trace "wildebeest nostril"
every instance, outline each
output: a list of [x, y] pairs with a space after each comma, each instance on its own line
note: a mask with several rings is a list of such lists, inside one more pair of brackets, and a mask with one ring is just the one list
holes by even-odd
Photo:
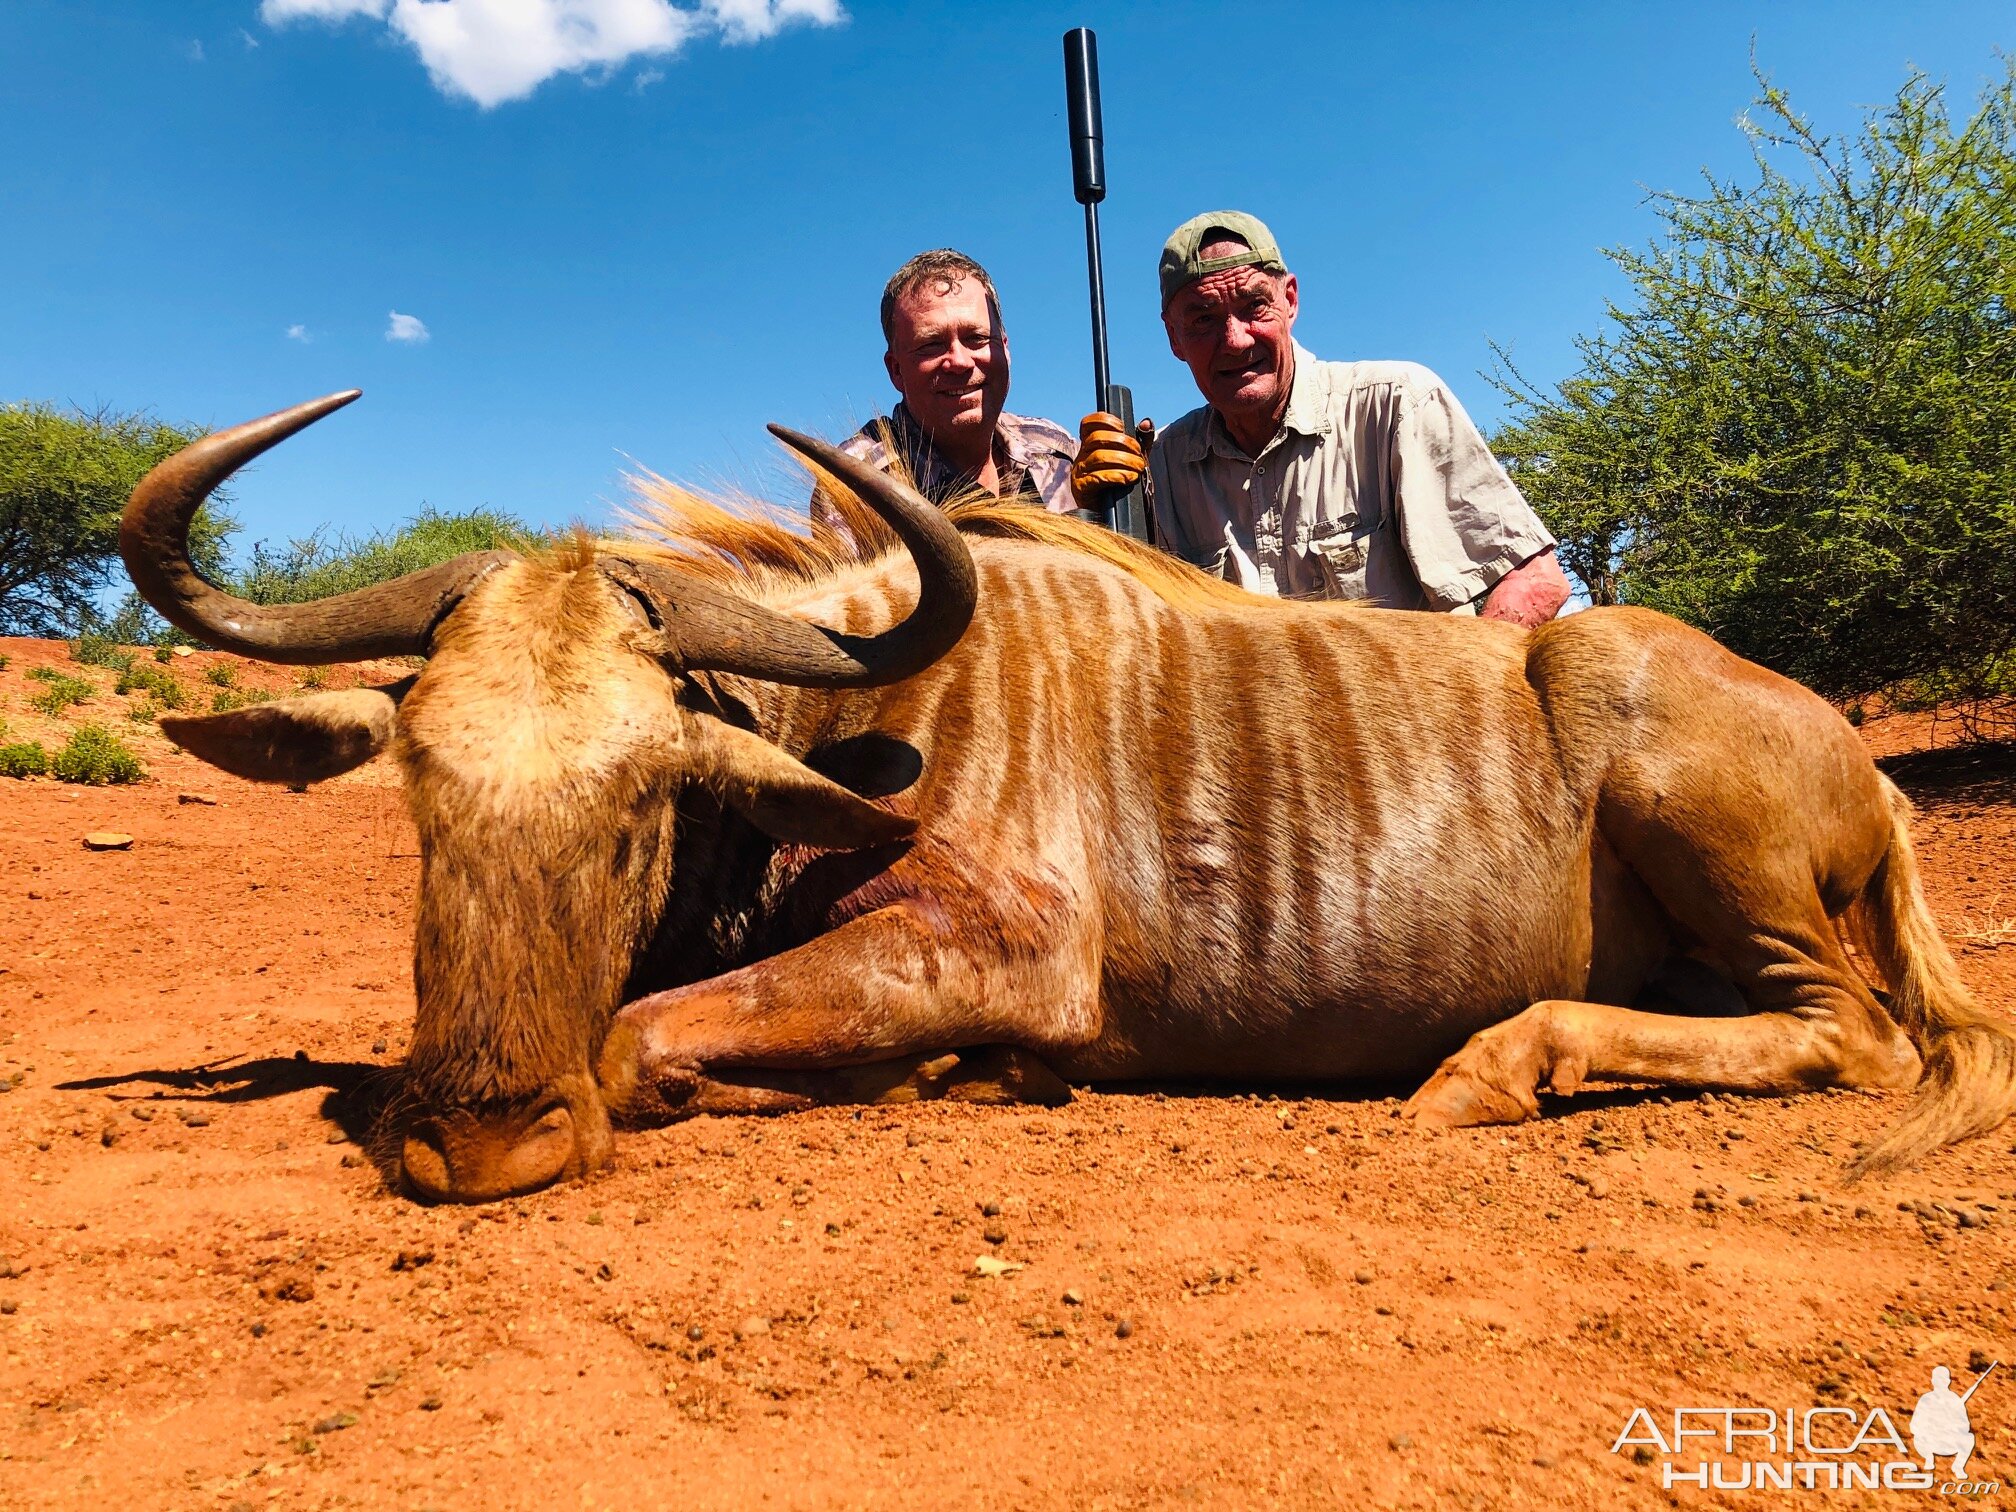
[[430, 1201], [485, 1202], [520, 1195], [546, 1187], [566, 1174], [575, 1160], [575, 1122], [566, 1104], [554, 1104], [531, 1120], [486, 1121], [474, 1118], [418, 1119], [409, 1129], [402, 1145], [401, 1164], [407, 1180], [417, 1195]]

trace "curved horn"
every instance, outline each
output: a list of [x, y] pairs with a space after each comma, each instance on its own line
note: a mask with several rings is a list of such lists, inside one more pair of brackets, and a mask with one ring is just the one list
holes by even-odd
[[641, 582], [658, 605], [669, 638], [686, 668], [727, 671], [766, 681], [804, 686], [877, 687], [915, 675], [952, 650], [970, 623], [977, 603], [977, 577], [967, 545], [946, 515], [905, 484], [823, 442], [774, 424], [771, 433], [850, 488], [889, 524], [915, 560], [921, 585], [917, 605], [902, 622], [874, 636], [854, 636], [799, 620], [686, 575], [642, 562], [610, 561], [604, 571]]
[[155, 466], [134, 490], [121, 519], [119, 546], [129, 574], [144, 599], [173, 624], [210, 645], [273, 662], [308, 664], [426, 653], [432, 631], [479, 576], [512, 557], [501, 551], [472, 553], [386, 583], [302, 604], [257, 605], [222, 591], [198, 574], [187, 553], [191, 518], [210, 493], [235, 471], [280, 441], [361, 396], [353, 389], [304, 403], [199, 439]]

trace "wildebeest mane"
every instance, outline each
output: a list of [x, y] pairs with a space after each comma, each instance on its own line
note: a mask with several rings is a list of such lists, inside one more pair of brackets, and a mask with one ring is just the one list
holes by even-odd
[[[760, 598], [791, 592], [901, 552], [900, 542], [886, 524], [835, 478], [813, 468], [815, 489], [832, 504], [838, 527], [816, 510], [808, 523], [799, 512], [749, 497], [715, 499], [646, 471], [628, 478], [633, 498], [622, 517], [630, 535], [604, 548], [619, 553], [641, 553], [715, 584], [738, 588]], [[1111, 530], [1019, 500], [1004, 500], [976, 488], [946, 501], [945, 511], [962, 533], [978, 538], [1019, 541], [1071, 550], [1117, 567], [1175, 608], [1195, 608], [1213, 604], [1261, 607], [1275, 603]]]

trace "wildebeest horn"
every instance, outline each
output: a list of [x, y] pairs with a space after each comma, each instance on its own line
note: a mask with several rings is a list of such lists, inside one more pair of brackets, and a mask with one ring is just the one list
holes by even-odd
[[276, 663], [311, 664], [426, 653], [433, 630], [483, 572], [512, 558], [510, 552], [474, 552], [386, 583], [306, 603], [260, 606], [222, 591], [199, 575], [188, 555], [189, 522], [209, 494], [236, 470], [283, 439], [361, 396], [355, 389], [310, 401], [202, 438], [156, 465], [134, 490], [122, 517], [119, 540], [126, 567], [141, 595], [171, 623], [211, 645]]
[[770, 432], [846, 485], [890, 525], [916, 562], [920, 584], [918, 603], [902, 622], [875, 636], [855, 636], [796, 619], [676, 571], [645, 562], [606, 561], [605, 571], [638, 583], [656, 603], [671, 647], [686, 668], [722, 670], [767, 681], [804, 686], [876, 686], [899, 681], [928, 667], [955, 646], [971, 620], [978, 596], [974, 565], [962, 537], [946, 515], [905, 484], [823, 442], [774, 424]]

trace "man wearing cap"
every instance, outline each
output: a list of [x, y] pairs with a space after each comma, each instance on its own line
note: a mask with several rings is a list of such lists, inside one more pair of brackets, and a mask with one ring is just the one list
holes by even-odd
[[[881, 302], [885, 370], [901, 398], [890, 416], [868, 422], [840, 449], [886, 471], [898, 465], [925, 496], [940, 504], [961, 493], [977, 490], [1003, 497], [1021, 497], [1059, 513], [1076, 509], [1069, 474], [1077, 443], [1068, 431], [1050, 421], [1008, 413], [1009, 353], [994, 285], [979, 263], [952, 249], [936, 249], [911, 258], [888, 280]], [[832, 528], [844, 531], [837, 512], [822, 494], [814, 494], [813, 513]]]
[[1222, 210], [1188, 220], [1166, 242], [1160, 266], [1164, 326], [1174, 355], [1187, 364], [1206, 402], [1159, 434], [1149, 458], [1110, 414], [1085, 417], [1071, 483], [1087, 503], [1148, 473], [1158, 536], [1171, 553], [1258, 592], [1296, 598], [1360, 599], [1385, 607], [1437, 610], [1536, 625], [1551, 619], [1570, 594], [1549, 533], [1517, 490], [1453, 394], [1432, 371], [1413, 362], [1321, 362], [1292, 340], [1299, 291], [1269, 230], [1252, 215]]

